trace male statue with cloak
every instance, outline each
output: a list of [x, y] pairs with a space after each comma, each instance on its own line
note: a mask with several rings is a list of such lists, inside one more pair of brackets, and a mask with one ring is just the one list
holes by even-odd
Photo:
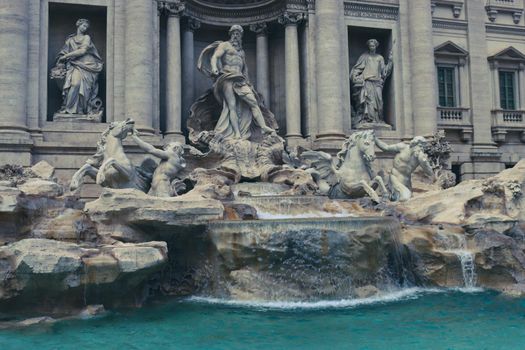
[[264, 135], [274, 133], [277, 126], [274, 116], [264, 105], [261, 96], [249, 82], [245, 53], [242, 47], [243, 28], [238, 25], [233, 25], [229, 31], [230, 41], [217, 41], [206, 47], [202, 52], [198, 60], [197, 68], [204, 74], [214, 80], [213, 88], [195, 102], [191, 108], [191, 113], [188, 123], [190, 131], [190, 139], [196, 139], [198, 133], [202, 131], [213, 131], [215, 135], [220, 135], [225, 139], [235, 139], [248, 140], [254, 142], [260, 142]]

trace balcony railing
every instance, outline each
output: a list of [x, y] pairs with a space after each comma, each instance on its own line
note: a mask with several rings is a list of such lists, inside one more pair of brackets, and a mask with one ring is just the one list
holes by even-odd
[[486, 6], [491, 6], [504, 8], [517, 9], [523, 9], [523, 0], [487, 0]]
[[492, 110], [492, 127], [518, 128], [525, 128], [525, 111], [521, 110]]
[[457, 107], [437, 107], [437, 116], [438, 124], [442, 126], [455, 126], [460, 127], [464, 126], [471, 125], [470, 110], [469, 108]]
[[499, 12], [507, 12], [512, 14], [513, 20], [515, 24], [519, 23], [524, 10], [524, 0], [488, 0], [485, 7], [488, 17], [491, 22], [494, 22]]

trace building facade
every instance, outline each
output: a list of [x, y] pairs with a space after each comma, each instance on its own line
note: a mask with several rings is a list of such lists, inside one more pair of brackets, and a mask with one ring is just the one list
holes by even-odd
[[[525, 151], [525, 25], [524, 0], [133, 0], [1, 0], [0, 12], [0, 162], [30, 165], [44, 159], [56, 167], [58, 177], [64, 181], [94, 153], [99, 135], [113, 121], [132, 118], [148, 142], [161, 145], [168, 140], [186, 140], [186, 124], [192, 103], [211, 86], [211, 81], [196, 69], [199, 53], [211, 42], [228, 39], [228, 28], [235, 23], [244, 27], [243, 45], [251, 81], [275, 115], [280, 127], [279, 132], [290, 144], [330, 151], [338, 150], [344, 138], [355, 130], [352, 121], [357, 111], [350, 74], [372, 38], [379, 42], [378, 53], [387, 60], [391, 53], [392, 70], [382, 84], [383, 116], [385, 127], [378, 127], [376, 133], [388, 143], [444, 130], [453, 148], [451, 160], [452, 169], [460, 179], [481, 178], [494, 174], [516, 163]], [[104, 66], [97, 74], [99, 118], [62, 118], [59, 112], [64, 98], [51, 76], [63, 44], [77, 28], [79, 18], [89, 19], [88, 33]], [[129, 151], [140, 153], [130, 141]], [[386, 153], [382, 161], [389, 162]]]

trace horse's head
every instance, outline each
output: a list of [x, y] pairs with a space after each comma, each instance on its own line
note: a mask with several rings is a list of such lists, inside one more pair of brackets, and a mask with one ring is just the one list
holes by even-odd
[[122, 121], [112, 122], [110, 125], [110, 133], [113, 137], [121, 139], [125, 139], [128, 134], [132, 132], [135, 124], [134, 120], [130, 118], [125, 119], [127, 120]]
[[365, 130], [367, 131], [362, 131], [355, 133], [355, 142], [358, 149], [362, 157], [366, 162], [370, 163], [374, 161], [376, 157], [375, 154], [375, 134], [373, 130]]

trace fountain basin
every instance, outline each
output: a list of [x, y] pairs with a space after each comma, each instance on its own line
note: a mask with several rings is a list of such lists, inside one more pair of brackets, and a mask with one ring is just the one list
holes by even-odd
[[312, 300], [347, 297], [359, 294], [359, 289], [365, 287], [373, 293], [384, 289], [388, 289], [403, 283], [403, 252], [399, 249], [398, 238], [401, 224], [393, 217], [347, 217], [345, 218], [320, 218], [232, 221], [213, 221], [208, 224], [205, 235], [210, 246], [204, 266], [195, 271], [205, 271], [207, 276], [195, 276], [197, 280], [207, 280], [207, 285], [199, 291], [201, 295], [244, 300]]

